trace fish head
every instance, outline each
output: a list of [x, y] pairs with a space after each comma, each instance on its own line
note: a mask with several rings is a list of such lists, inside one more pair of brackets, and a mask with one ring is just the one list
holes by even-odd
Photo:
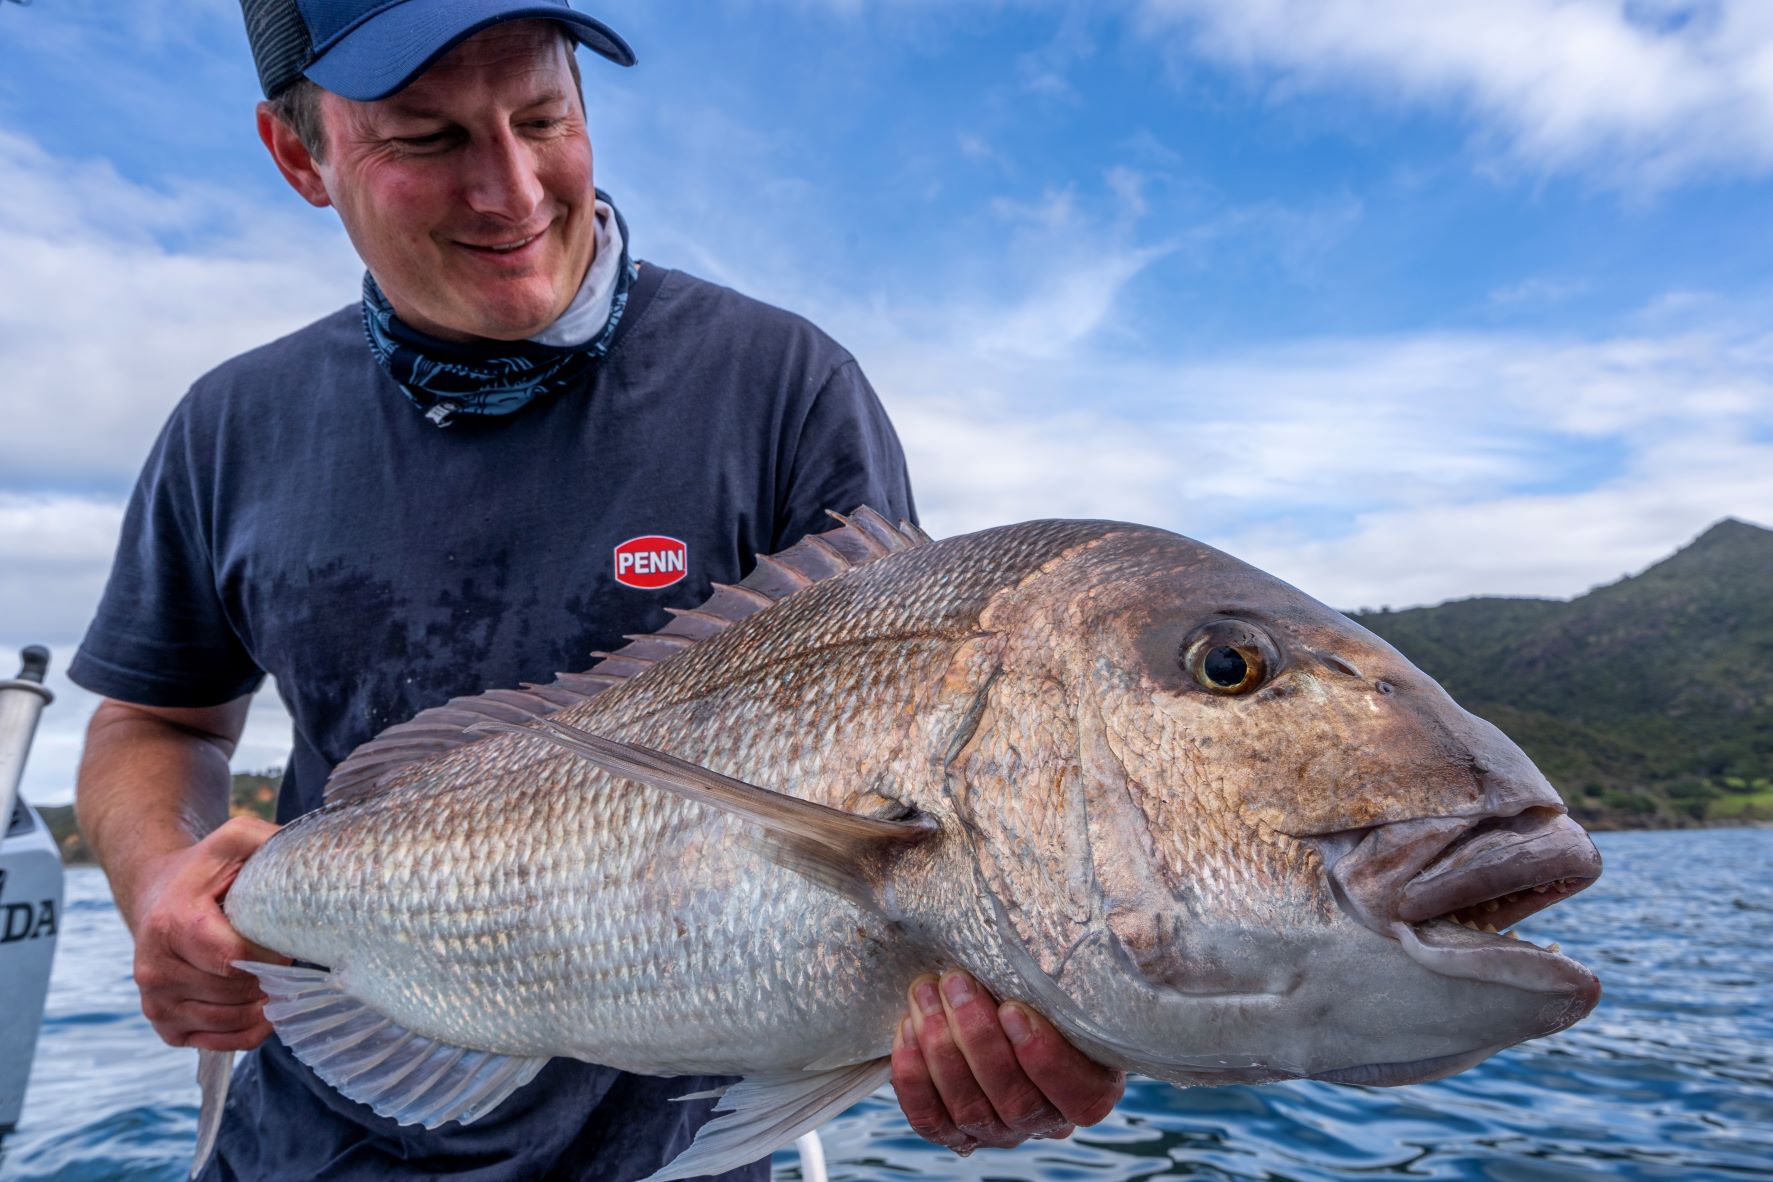
[[1305, 1077], [1371, 1084], [1405, 1084], [1452, 1074], [1517, 1041], [1561, 1030], [1589, 1013], [1600, 995], [1596, 977], [1572, 959], [1504, 934], [1514, 923], [1594, 882], [1601, 859], [1546, 778], [1502, 731], [1458, 706], [1444, 689], [1375, 634], [1275, 578], [1210, 548], [1155, 530], [1112, 536], [1060, 572], [1028, 619], [1074, 709], [1082, 832], [1102, 923], [1078, 926], [1064, 950], [1039, 966], [1096, 1021], [1074, 1032], [1090, 1045], [1150, 1074], [1190, 1083]]

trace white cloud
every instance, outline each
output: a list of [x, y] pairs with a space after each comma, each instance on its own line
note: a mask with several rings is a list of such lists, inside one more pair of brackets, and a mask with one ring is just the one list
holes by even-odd
[[969, 133], [957, 133], [955, 142], [962, 156], [970, 160], [1002, 164], [1004, 160], [983, 136]]
[[[96, 606], [116, 543], [123, 510], [122, 501], [62, 495], [0, 493], [0, 622], [0, 640], [16, 637], [21, 644], [39, 641], [65, 643], [81, 635]], [[0, 650], [0, 666], [12, 658]], [[11, 670], [4, 670], [0, 677], [11, 677]]]
[[[46, 684], [56, 699], [42, 714], [21, 791], [36, 804], [56, 804], [70, 801], [86, 725], [100, 698], [68, 682], [65, 670], [98, 604], [117, 542], [124, 509], [122, 500], [51, 493], [19, 494], [0, 491], [0, 680], [16, 673], [19, 650], [28, 644], [46, 644], [51, 650], [51, 669]], [[290, 744], [290, 721], [270, 685], [255, 698], [233, 765], [237, 770], [260, 769], [285, 763]]]
[[1017, 60], [1017, 73], [1022, 90], [1040, 97], [1074, 103], [1081, 101], [1081, 97], [1068, 75], [1076, 63], [1094, 55], [1095, 47], [1089, 35], [1085, 9], [1077, 5], [1068, 5], [1063, 9], [1059, 27], [1050, 41], [1041, 48], [1021, 54]]
[[1061, 358], [1020, 359], [984, 354], [962, 342], [885, 342], [861, 352], [904, 437], [926, 524], [940, 535], [1037, 515], [1106, 516], [1158, 524], [1228, 549], [1337, 606], [1417, 604], [1482, 593], [1571, 596], [1656, 560], [1727, 514], [1773, 525], [1773, 335], [1721, 333], [1617, 338], [1589, 342], [1479, 333], [1331, 339], [1238, 352], [1213, 360], [1115, 361], [1077, 349]]
[[1136, 240], [1135, 223], [1142, 210], [1128, 208], [1123, 196], [1121, 215], [1109, 224], [1092, 217], [1072, 188], [1046, 190], [1037, 200], [1020, 201], [999, 197], [990, 203], [991, 211], [1011, 230], [1000, 260], [1004, 271], [995, 278], [1012, 277], [1013, 295], [980, 299], [951, 290], [942, 310], [948, 332], [975, 350], [1018, 358], [1055, 358], [1072, 353], [1107, 325], [1128, 282], [1176, 248], [1172, 243], [1144, 244]]
[[1336, 192], [1301, 205], [1267, 201], [1229, 207], [1188, 230], [1184, 245], [1201, 254], [1230, 246], [1246, 255], [1271, 256], [1296, 279], [1321, 280], [1319, 266], [1326, 255], [1356, 231], [1365, 214], [1364, 202], [1347, 192]]
[[1066, 355], [1102, 328], [1114, 311], [1116, 300], [1128, 281], [1169, 250], [1168, 246], [1122, 248], [1055, 258], [1051, 269], [1039, 279], [1026, 297], [1006, 307], [984, 310], [970, 324], [968, 337], [981, 351], [1010, 353], [1017, 356], [1053, 358]]
[[5, 430], [0, 436], [0, 472], [15, 489], [27, 480], [58, 486], [126, 487], [171, 406], [197, 375], [236, 352], [283, 334], [353, 298], [357, 263], [328, 213], [306, 217], [296, 198], [270, 209], [202, 184], [155, 188], [122, 178], [107, 163], [54, 158], [21, 134], [0, 132], [0, 257], [6, 260], [7, 280], [0, 287], [0, 355], [6, 361]]
[[1242, 555], [1340, 608], [1428, 603], [1480, 594], [1527, 595], [1567, 598], [1646, 567], [1727, 514], [1773, 528], [1773, 445], [1736, 438], [1709, 438], [1698, 432], [1646, 449], [1620, 477], [1594, 488], [1557, 494], [1501, 496], [1418, 508], [1399, 506], [1357, 515], [1348, 535], [1324, 539], [1296, 529], [1251, 530], [1241, 542]]
[[1585, 294], [1592, 286], [1584, 280], [1567, 280], [1544, 276], [1534, 276], [1519, 282], [1498, 287], [1489, 293], [1489, 300], [1493, 305], [1515, 307], [1525, 306], [1542, 308], [1558, 305]]
[[[161, 188], [129, 181], [104, 162], [55, 158], [24, 136], [0, 129], [0, 258], [6, 259], [6, 282], [0, 285], [0, 356], [5, 359], [4, 429], [0, 434], [0, 673], [9, 677], [22, 645], [46, 642], [55, 654], [49, 684], [59, 699], [45, 712], [27, 769], [24, 790], [34, 800], [50, 804], [69, 800], [85, 725], [98, 699], [67, 682], [63, 673], [103, 591], [122, 516], [123, 496], [170, 407], [199, 373], [236, 352], [289, 331], [354, 297], [358, 264], [327, 213], [307, 216], [292, 194], [289, 205], [263, 208], [232, 194], [193, 183]], [[290, 726], [273, 692], [256, 699], [235, 767], [263, 767], [284, 762]], [[100, 496], [72, 489], [109, 489]]]
[[1175, 458], [1165, 445], [1168, 431], [1155, 434], [1134, 424], [1094, 416], [1087, 407], [1036, 414], [992, 389], [967, 390], [948, 387], [930, 397], [902, 393], [917, 377], [892, 364], [876, 377], [888, 393], [895, 422], [908, 453], [921, 515], [932, 531], [946, 536], [1033, 517], [1098, 517], [1150, 521], [1175, 517], [1178, 486]]
[[1149, 209], [1144, 193], [1147, 178], [1141, 171], [1118, 165], [1107, 170], [1104, 177], [1105, 183], [1121, 203], [1127, 216], [1135, 220], [1144, 217]]
[[1761, 174], [1773, 167], [1773, 7], [1760, 0], [1718, 0], [1649, 4], [1636, 0], [1457, 0], [1379, 5], [1363, 0], [1142, 0], [1139, 9], [1155, 32], [1179, 32], [1187, 53], [1226, 63], [1273, 81], [1276, 96], [1335, 88], [1363, 90], [1383, 102], [1454, 104], [1468, 111], [1483, 140], [1502, 157], [1535, 172], [1587, 171], [1625, 189], [1653, 190], [1704, 174]]

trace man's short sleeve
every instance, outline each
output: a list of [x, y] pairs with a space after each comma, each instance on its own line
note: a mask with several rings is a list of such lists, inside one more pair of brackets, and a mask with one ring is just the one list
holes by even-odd
[[149, 456], [128, 505], [113, 566], [96, 615], [67, 673], [76, 684], [107, 697], [148, 706], [199, 707], [221, 704], [255, 690], [265, 676], [249, 656], [220, 596], [214, 559], [216, 506], [214, 440], [195, 428], [188, 398], [172, 415]]
[[905, 461], [898, 438], [878, 398], [853, 358], [839, 365], [820, 388], [806, 416], [787, 469], [788, 479], [777, 520], [782, 525], [771, 547], [777, 552], [809, 533], [821, 532], [834, 526], [825, 510], [849, 511], [866, 504], [894, 522], [917, 520]]

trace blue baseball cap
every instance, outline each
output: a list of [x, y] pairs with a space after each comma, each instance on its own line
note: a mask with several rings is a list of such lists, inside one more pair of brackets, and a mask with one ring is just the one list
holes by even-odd
[[303, 75], [327, 90], [356, 101], [373, 101], [395, 93], [461, 41], [493, 25], [520, 19], [556, 20], [577, 41], [618, 64], [631, 67], [637, 59], [629, 46], [605, 24], [572, 9], [567, 0], [240, 0], [248, 36], [264, 95], [269, 98]]

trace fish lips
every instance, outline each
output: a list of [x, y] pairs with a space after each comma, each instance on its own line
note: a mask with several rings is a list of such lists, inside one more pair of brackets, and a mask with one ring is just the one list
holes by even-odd
[[1502, 930], [1592, 884], [1600, 876], [1602, 859], [1586, 832], [1566, 815], [1541, 808], [1510, 817], [1484, 821], [1462, 834], [1405, 884], [1396, 901], [1396, 918], [1411, 924], [1461, 913]]
[[1350, 916], [1372, 930], [1396, 940], [1409, 959], [1438, 974], [1498, 984], [1550, 995], [1531, 1036], [1561, 1029], [1587, 1015], [1598, 1001], [1601, 983], [1586, 967], [1558, 952], [1500, 934], [1519, 921], [1589, 886], [1601, 873], [1601, 858], [1587, 834], [1560, 809], [1535, 805], [1509, 817], [1428, 818], [1391, 823], [1354, 833], [1329, 835], [1316, 841], [1339, 903]]

